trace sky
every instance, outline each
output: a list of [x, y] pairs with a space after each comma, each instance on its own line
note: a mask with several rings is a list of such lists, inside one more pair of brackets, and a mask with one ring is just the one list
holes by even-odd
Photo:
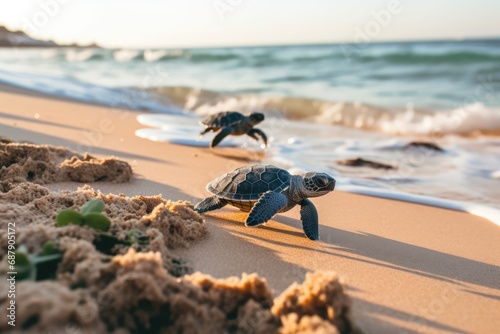
[[105, 47], [142, 48], [232, 46], [241, 45], [269, 45], [369, 41], [452, 39], [500, 37], [500, 1], [494, 0], [338, 0], [137, 0], [0, 0], [0, 24], [16, 30], [24, 30], [34, 37], [42, 39], [52, 39], [60, 43], [97, 43]]

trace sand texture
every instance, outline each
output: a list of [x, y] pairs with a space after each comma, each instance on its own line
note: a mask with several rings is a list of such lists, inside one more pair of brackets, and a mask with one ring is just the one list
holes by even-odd
[[[207, 234], [207, 228], [200, 215], [190, 209], [185, 202], [173, 202], [163, 199], [159, 196], [139, 196], [131, 198], [122, 195], [102, 194], [87, 186], [80, 188], [76, 191], [67, 191], [51, 192], [42, 186], [27, 182], [15, 185], [5, 193], [0, 193], [0, 222], [3, 230], [9, 222], [16, 221], [17, 243], [26, 246], [28, 251], [36, 253], [46, 241], [56, 241], [60, 238], [67, 236], [83, 240], [100, 245], [103, 238], [92, 229], [71, 225], [63, 227], [55, 227], [55, 219], [58, 212], [64, 209], [73, 209], [77, 210], [87, 201], [94, 198], [102, 200], [105, 204], [104, 214], [109, 217], [112, 223], [109, 234], [114, 236], [119, 240], [124, 240], [130, 231], [143, 235], [150, 240], [146, 246], [140, 245], [141, 250], [150, 251], [158, 251], [161, 255], [167, 270], [174, 270], [172, 263], [173, 258], [166, 247], [187, 246], [189, 242], [201, 238]], [[3, 233], [0, 237], [0, 255], [5, 256], [7, 247], [7, 234]], [[102, 245], [103, 251], [112, 254], [123, 252], [123, 245], [117, 244], [110, 249]], [[7, 264], [2, 262], [0, 267]]]
[[[336, 275], [319, 273], [309, 276], [303, 287], [294, 285], [274, 301], [274, 296], [265, 279], [255, 274], [225, 279], [216, 279], [198, 272], [185, 276], [193, 271], [185, 261], [174, 256], [170, 250], [187, 245], [206, 236], [207, 228], [201, 216], [193, 210], [189, 202], [164, 200], [161, 196], [145, 196], [105, 195], [86, 185], [74, 191], [52, 191], [38, 184], [22, 180], [33, 164], [43, 164], [44, 168], [30, 180], [44, 183], [62, 181], [72, 172], [63, 171], [66, 167], [76, 175], [90, 175], [84, 169], [94, 170], [94, 166], [110, 160], [80, 159], [72, 153], [72, 159], [61, 162], [59, 170], [53, 156], [63, 159], [69, 155], [66, 149], [47, 146], [8, 143], [3, 148], [3, 170], [10, 170], [0, 178], [4, 186], [0, 195], [0, 271], [7, 272], [7, 235], [5, 227], [15, 220], [17, 247], [23, 247], [32, 255], [40, 253], [44, 244], [50, 241], [63, 255], [49, 279], [37, 281], [20, 281], [17, 287], [18, 318], [15, 329], [2, 320], [0, 327], [1, 332], [43, 333], [76, 330], [86, 333], [106, 333], [118, 331], [122, 333], [290, 333], [299, 332], [301, 326], [306, 326], [311, 333], [320, 333], [323, 328], [331, 328], [340, 333], [351, 333], [353, 328], [349, 314], [350, 302]], [[55, 227], [55, 216], [63, 209], [78, 209], [90, 199], [101, 199], [105, 205], [103, 212], [112, 222], [110, 231], [101, 232], [85, 227], [73, 225]], [[0, 309], [8, 307], [7, 286], [3, 281], [0, 287]], [[114, 182], [116, 171], [108, 167], [99, 171], [100, 177]], [[304, 325], [312, 315], [317, 315], [314, 326]], [[129, 235], [131, 231], [142, 238], [131, 243]], [[79, 168], [72, 170], [73, 165], [87, 166]], [[82, 177], [72, 177], [72, 181], [79, 181]], [[113, 160], [121, 163], [118, 168], [123, 168], [124, 162]], [[83, 165], [87, 160], [97, 162]]]
[[[15, 330], [2, 321], [0, 328], [1, 332], [18, 332], [33, 333], [60, 332], [71, 329], [89, 333], [106, 333], [118, 330], [122, 333], [150, 332], [155, 333], [276, 333], [280, 331], [291, 334], [310, 314], [318, 314], [318, 328], [332, 327], [342, 333], [352, 333], [352, 325], [349, 316], [349, 300], [336, 276], [319, 273], [310, 276], [304, 287], [294, 286], [277, 298], [273, 307], [273, 294], [264, 279], [255, 274], [218, 280], [200, 273], [184, 276], [192, 270], [173, 256], [169, 250], [206, 236], [207, 230], [202, 218], [185, 203], [167, 201], [159, 197], [129, 197], [101, 194], [86, 186], [74, 192], [49, 192], [45, 187], [25, 182], [2, 195], [0, 211], [8, 213], [0, 218], [0, 226], [6, 226], [12, 219], [11, 212], [15, 212], [19, 246], [23, 244], [30, 253], [38, 253], [46, 241], [53, 242], [63, 254], [54, 281], [23, 281], [18, 284], [18, 316]], [[90, 197], [105, 201], [105, 213], [113, 221], [109, 234], [123, 240], [129, 230], [140, 230], [149, 241], [127, 247], [121, 244], [104, 251], [99, 242], [99, 233], [86, 227], [77, 226], [55, 227], [54, 216], [59, 209], [85, 203]], [[0, 284], [0, 309], [8, 306], [6, 284]], [[7, 234], [3, 231], [0, 243], [6, 250]], [[0, 257], [5, 271], [6, 257], [4, 252]], [[34, 199], [30, 187], [40, 196]], [[320, 285], [315, 286], [310, 282], [319, 281]], [[16, 191], [21, 186], [25, 192]]]
[[45, 145], [38, 145], [26, 143], [13, 143], [9, 139], [3, 138], [0, 144], [0, 180], [12, 182], [27, 181], [41, 184], [68, 181], [88, 183], [97, 181], [126, 182], [130, 180], [132, 176], [132, 169], [128, 163], [114, 158], [100, 159], [94, 157], [87, 153], [82, 155], [62, 147], [56, 147]]
[[[334, 333], [348, 328], [345, 318], [367, 333], [496, 333], [500, 327], [500, 229], [489, 221], [472, 215], [443, 209], [334, 191], [325, 196], [312, 199], [318, 211], [321, 242], [314, 242], [304, 237], [297, 208], [276, 216], [264, 226], [250, 229], [243, 225], [247, 215], [229, 206], [203, 215], [204, 224], [189, 218], [190, 208], [185, 201], [196, 203], [208, 195], [205, 185], [215, 178], [248, 162], [215, 155], [209, 150], [148, 141], [134, 136], [134, 132], [143, 127], [135, 121], [136, 112], [52, 99], [38, 94], [0, 85], [0, 134], [16, 141], [61, 146], [74, 152], [86, 152], [100, 159], [115, 156], [133, 167], [133, 177], [129, 182], [115, 183], [104, 180], [92, 183], [89, 188], [71, 180], [53, 183], [31, 182], [2, 185], [2, 196], [11, 196], [1, 203], [7, 205], [8, 219], [17, 219], [22, 229], [37, 231], [32, 233], [19, 231], [19, 238], [37, 250], [44, 241], [54, 237], [66, 254], [58, 269], [59, 294], [77, 307], [59, 311], [67, 319], [83, 328], [92, 328], [119, 331], [156, 323], [160, 311], [173, 305], [194, 311], [180, 314], [170, 308], [171, 321], [180, 324], [188, 317], [198, 319], [213, 318], [213, 324], [199, 321], [206, 326], [250, 326], [271, 332], [279, 326], [281, 333]], [[134, 247], [136, 254], [121, 246], [102, 252], [95, 250], [95, 232], [77, 226], [56, 230], [48, 222], [55, 208], [78, 207], [88, 196], [103, 198], [113, 224], [111, 232], [120, 235], [128, 224], [149, 234], [149, 246]], [[173, 235], [157, 219], [168, 219], [171, 225], [191, 219], [192, 227]], [[228, 301], [222, 304], [202, 287], [212, 285], [235, 285], [234, 291], [213, 290]], [[131, 285], [131, 293], [117, 282], [144, 280], [153, 282], [151, 290]], [[31, 207], [32, 221], [47, 220], [28, 227], [29, 219], [18, 219], [25, 207]], [[45, 291], [31, 287], [24, 295], [34, 301]], [[66, 203], [60, 191], [76, 196], [73, 203]], [[89, 283], [99, 281], [99, 292], [88, 288]], [[176, 277], [195, 270], [205, 273], [191, 276]], [[136, 277], [135, 267], [145, 268], [142, 276]], [[96, 318], [91, 311], [96, 305], [102, 317]], [[118, 304], [106, 305], [107, 298], [115, 298]], [[30, 324], [37, 318], [19, 316]], [[193, 294], [187, 300], [181, 296], [188, 291]], [[111, 287], [121, 292], [111, 297]], [[43, 204], [43, 196], [55, 202]], [[51, 291], [53, 282], [43, 281]], [[76, 115], [86, 115], [76, 123]], [[307, 273], [316, 271], [315, 275], [306, 278]], [[346, 293], [351, 301], [344, 305]], [[225, 313], [229, 308], [233, 310], [230, 317]], [[35, 313], [41, 307], [32, 306]], [[128, 218], [126, 212], [135, 212]], [[60, 158], [59, 163], [71, 156]]]

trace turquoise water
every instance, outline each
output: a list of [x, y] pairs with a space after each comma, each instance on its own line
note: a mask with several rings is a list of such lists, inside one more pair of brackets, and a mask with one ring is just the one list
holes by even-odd
[[[204, 49], [146, 50], [62, 49], [0, 50], [0, 82], [17, 85], [51, 94], [118, 107], [178, 115], [187, 118], [177, 125], [186, 135], [198, 131], [197, 118], [222, 110], [238, 110], [245, 113], [260, 111], [268, 116], [262, 127], [270, 137], [267, 161], [298, 170], [312, 169], [328, 171], [341, 180], [340, 184], [353, 185], [461, 200], [500, 208], [500, 40], [471, 41], [456, 41], [289, 46]], [[359, 157], [393, 165], [395, 170], [377, 170], [342, 166], [337, 161]], [[441, 153], [406, 147], [411, 140], [430, 141], [441, 146], [445, 151]], [[238, 138], [236, 144], [258, 149], [258, 145], [244, 138]], [[186, 120], [193, 120], [192, 126], [185, 126]], [[161, 120], [156, 120], [158, 129], [163, 125]]]
[[[45, 74], [111, 87], [188, 87], [232, 94], [253, 94], [278, 97], [299, 97], [334, 102], [358, 102], [379, 107], [392, 108], [405, 108], [410, 104], [416, 108], [433, 109], [451, 109], [463, 103], [467, 103], [466, 98], [474, 94], [477, 88], [485, 85], [490, 91], [499, 88], [498, 83], [491, 83], [491, 76], [496, 79], [500, 74], [500, 40], [460, 42], [382, 43], [356, 46], [348, 45], [333, 45], [169, 50], [82, 50], [60, 49], [19, 51], [3, 50], [0, 54], [3, 69]], [[480, 102], [490, 106], [500, 106], [498, 94], [491, 98], [487, 96]]]

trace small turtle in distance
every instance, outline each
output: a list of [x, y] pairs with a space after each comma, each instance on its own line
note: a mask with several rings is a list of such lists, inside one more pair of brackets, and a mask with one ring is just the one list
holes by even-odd
[[286, 212], [297, 205], [301, 206], [300, 214], [304, 232], [309, 239], [319, 240], [318, 215], [316, 208], [308, 198], [322, 196], [334, 190], [336, 181], [332, 177], [325, 173], [309, 172], [302, 175], [292, 175], [285, 170], [271, 165], [255, 165], [238, 168], [215, 179], [207, 185], [207, 190], [214, 194], [195, 205], [194, 209], [199, 213], [215, 210], [229, 204], [249, 214], [245, 222], [245, 226], [257, 226], [266, 222], [279, 212]]
[[200, 123], [206, 128], [199, 134], [201, 136], [210, 131], [218, 133], [211, 142], [210, 147], [212, 148], [216, 146], [228, 135], [242, 135], [246, 134], [256, 140], [262, 139], [266, 147], [267, 145], [267, 137], [264, 132], [258, 129], [252, 127], [264, 120], [264, 114], [260, 113], [253, 113], [248, 116], [245, 116], [238, 112], [232, 111], [227, 112], [222, 112], [209, 116]]

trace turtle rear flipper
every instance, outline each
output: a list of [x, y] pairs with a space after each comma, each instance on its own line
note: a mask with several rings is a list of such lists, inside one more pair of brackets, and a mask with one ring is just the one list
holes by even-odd
[[256, 226], [266, 222], [272, 218], [276, 214], [287, 205], [288, 199], [284, 194], [271, 191], [268, 191], [262, 195], [258, 201], [253, 207], [249, 215], [246, 220], [245, 225], [248, 226]]
[[224, 127], [214, 138], [211, 143], [210, 146], [212, 148], [216, 146], [227, 136], [233, 131], [233, 128], [231, 127]]
[[209, 211], [215, 210], [224, 207], [227, 203], [227, 201], [217, 196], [212, 196], [207, 198], [195, 205], [194, 210], [198, 212], [199, 213], [203, 213]]
[[314, 240], [319, 240], [318, 219], [318, 214], [316, 209], [313, 203], [308, 199], [304, 199], [300, 202], [301, 208], [300, 213], [304, 232], [309, 239]]

